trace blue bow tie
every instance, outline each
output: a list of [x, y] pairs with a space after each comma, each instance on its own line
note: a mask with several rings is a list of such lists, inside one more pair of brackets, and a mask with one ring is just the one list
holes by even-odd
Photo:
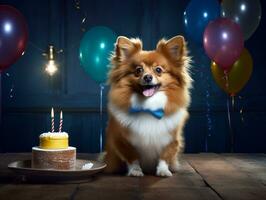
[[136, 108], [130, 108], [129, 111], [129, 113], [139, 113], [143, 112], [148, 113], [155, 117], [155, 118], [160, 119], [164, 116], [164, 110], [162, 109], [152, 110], [148, 109]]

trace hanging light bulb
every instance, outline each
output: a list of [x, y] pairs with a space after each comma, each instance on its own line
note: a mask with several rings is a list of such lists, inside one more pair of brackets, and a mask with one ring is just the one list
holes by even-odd
[[56, 72], [58, 69], [57, 70], [57, 65], [56, 65], [54, 60], [49, 60], [47, 65], [46, 66], [45, 71], [51, 76], [53, 76]]
[[47, 52], [42, 55], [45, 55], [47, 57], [48, 61], [48, 63], [46, 65], [45, 71], [51, 76], [53, 76], [56, 72], [58, 69], [58, 68], [55, 61], [55, 56], [56, 52], [54, 47], [53, 45], [49, 45]]

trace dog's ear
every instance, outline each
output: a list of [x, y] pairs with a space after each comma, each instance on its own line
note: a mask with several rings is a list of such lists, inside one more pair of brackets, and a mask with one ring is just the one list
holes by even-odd
[[118, 58], [119, 61], [123, 61], [129, 58], [134, 54], [142, 49], [142, 42], [138, 39], [130, 39], [126, 37], [122, 36], [119, 36], [117, 39], [115, 46], [115, 57]]
[[158, 42], [156, 50], [171, 59], [174, 60], [178, 61], [179, 60], [184, 56], [186, 56], [187, 53], [186, 48], [186, 44], [185, 40], [183, 36], [178, 35], [166, 41], [167, 40], [163, 39]]

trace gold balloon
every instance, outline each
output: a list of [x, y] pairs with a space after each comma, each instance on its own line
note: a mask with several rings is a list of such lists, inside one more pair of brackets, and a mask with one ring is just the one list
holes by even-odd
[[253, 69], [253, 63], [252, 58], [250, 54], [247, 49], [244, 49], [241, 54], [239, 59], [234, 63], [230, 70], [226, 75], [223, 70], [214, 62], [211, 63], [211, 68], [212, 74], [216, 82], [219, 86], [222, 89], [227, 93], [233, 96], [237, 93], [245, 86], [249, 79], [252, 73]]

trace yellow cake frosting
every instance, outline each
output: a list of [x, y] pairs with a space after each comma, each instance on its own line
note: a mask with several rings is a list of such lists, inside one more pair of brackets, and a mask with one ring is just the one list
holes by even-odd
[[39, 136], [40, 142], [40, 148], [47, 149], [63, 149], [68, 148], [68, 138], [69, 138], [67, 133], [65, 132], [47, 132], [49, 133], [44, 133]]

